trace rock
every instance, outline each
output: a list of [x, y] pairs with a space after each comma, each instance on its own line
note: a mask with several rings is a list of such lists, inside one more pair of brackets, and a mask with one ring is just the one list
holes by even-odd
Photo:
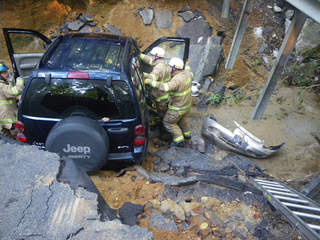
[[150, 219], [149, 223], [151, 227], [157, 228], [162, 230], [178, 232], [178, 229], [174, 221], [159, 214], [150, 213]]
[[172, 19], [173, 15], [171, 10], [163, 10], [161, 11], [157, 11], [155, 15], [156, 20], [156, 24], [157, 28], [166, 29], [167, 29], [171, 28], [173, 20]]
[[286, 18], [290, 20], [291, 20], [294, 14], [294, 10], [289, 9], [289, 11], [288, 9], [285, 13]]
[[78, 31], [86, 24], [82, 22], [83, 21], [77, 20], [72, 22], [71, 22], [67, 24], [68, 29], [72, 31]]
[[189, 7], [188, 5], [184, 7], [179, 10], [178, 13], [182, 13], [187, 11], [191, 11], [190, 5]]
[[121, 30], [111, 25], [107, 25], [107, 30], [112, 33], [112, 34], [121, 36]]
[[137, 216], [143, 212], [143, 206], [141, 205], [135, 204], [128, 202], [127, 202], [123, 204], [123, 205], [119, 210], [119, 212], [120, 218], [123, 224], [126, 224], [130, 226], [137, 225], [138, 223]]
[[177, 218], [183, 221], [185, 220], [185, 213], [182, 207], [175, 202], [169, 199], [168, 199], [161, 202], [161, 208], [160, 206], [161, 211], [165, 214], [169, 213], [173, 213]]
[[178, 204], [183, 208], [183, 209], [187, 217], [188, 216], [193, 216], [198, 215], [194, 213], [193, 210], [194, 209], [200, 206], [200, 203], [195, 201], [189, 202], [183, 201]]
[[154, 13], [153, 9], [150, 8], [146, 9], [144, 8], [138, 12], [141, 17], [143, 21], [144, 25], [151, 25], [153, 20], [154, 14]]
[[191, 45], [197, 43], [198, 38], [201, 37], [205, 40], [211, 35], [213, 30], [212, 30], [211, 26], [207, 22], [202, 19], [196, 19], [185, 24], [177, 30], [176, 34], [180, 37], [185, 37], [190, 38]]
[[319, 44], [320, 46], [320, 24], [316, 22], [309, 18], [308, 17], [301, 32], [299, 36], [295, 48], [296, 46], [296, 50], [300, 53], [304, 51], [305, 50], [317, 47]]
[[91, 27], [89, 26], [85, 26], [81, 28], [80, 32], [83, 33], [91, 33], [92, 31]]
[[201, 203], [204, 208], [211, 209], [217, 207], [221, 205], [221, 201], [217, 200], [219, 199], [208, 197], [201, 197]]
[[201, 153], [205, 153], [205, 142], [203, 138], [197, 134], [193, 134], [190, 141], [191, 148], [196, 150], [200, 152]]
[[178, 14], [185, 22], [189, 22], [190, 21], [194, 18], [195, 18], [195, 16], [193, 12], [189, 11], [184, 11], [186, 12], [182, 12]]

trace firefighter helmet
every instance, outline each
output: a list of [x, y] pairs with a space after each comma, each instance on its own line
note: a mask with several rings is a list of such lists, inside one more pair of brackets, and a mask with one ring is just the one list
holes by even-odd
[[182, 70], [184, 66], [184, 63], [182, 59], [175, 57], [173, 58], [171, 58], [169, 62], [169, 65], [174, 68], [180, 70]]
[[151, 50], [150, 54], [157, 57], [164, 57], [165, 53], [164, 49], [160, 47], [155, 47]]

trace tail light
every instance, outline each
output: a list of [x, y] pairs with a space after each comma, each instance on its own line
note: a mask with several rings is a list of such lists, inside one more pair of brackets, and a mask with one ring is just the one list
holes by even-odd
[[18, 133], [17, 134], [16, 139], [21, 142], [25, 142], [23, 143], [27, 142], [27, 138], [24, 133], [25, 127], [24, 129], [24, 124], [22, 122], [18, 121], [15, 124], [15, 129], [16, 129]]
[[140, 146], [144, 145], [146, 140], [145, 135], [145, 128], [144, 126], [140, 124], [141, 125], [137, 125], [134, 130], [134, 145], [136, 146]]

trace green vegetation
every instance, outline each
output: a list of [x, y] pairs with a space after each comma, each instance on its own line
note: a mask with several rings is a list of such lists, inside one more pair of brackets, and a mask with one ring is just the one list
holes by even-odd
[[208, 98], [209, 101], [211, 105], [216, 105], [223, 101], [224, 97], [225, 96], [220, 95], [222, 94], [216, 93], [214, 94]]
[[284, 82], [288, 85], [292, 85], [300, 87], [319, 87], [320, 79], [319, 80], [320, 74], [320, 45], [318, 47], [304, 51], [301, 55], [303, 57], [302, 61], [297, 61], [287, 65], [285, 72]]

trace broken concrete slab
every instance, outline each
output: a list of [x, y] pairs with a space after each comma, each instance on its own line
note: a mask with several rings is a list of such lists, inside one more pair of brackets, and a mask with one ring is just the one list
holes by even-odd
[[195, 16], [193, 12], [191, 11], [185, 11], [177, 14], [181, 17], [182, 17], [182, 19], [186, 22], [190, 22], [194, 17], [195, 19]]
[[121, 30], [112, 25], [110, 25], [108, 24], [106, 28], [109, 32], [115, 35], [117, 35], [121, 36]]
[[168, 218], [165, 217], [159, 214], [155, 214], [154, 213], [150, 214], [150, 220], [149, 222], [150, 226], [163, 230], [178, 232], [178, 229], [175, 223], [172, 219]]
[[154, 12], [152, 8], [146, 8], [148, 9], [143, 8], [142, 10], [141, 8], [138, 12], [141, 17], [143, 21], [144, 25], [151, 25], [154, 17]]
[[221, 45], [220, 46], [221, 41], [221, 37], [208, 37], [207, 41], [203, 44], [191, 44], [189, 57], [190, 61], [190, 66], [194, 75], [194, 81], [201, 83], [206, 76], [210, 76], [216, 74], [219, 67], [219, 65], [223, 58], [223, 49]]
[[137, 216], [141, 213], [142, 213], [144, 208], [142, 205], [130, 203], [131, 202], [127, 202], [123, 204], [123, 206], [119, 209], [119, 213], [121, 221], [124, 224], [126, 224], [130, 226], [137, 225], [138, 223], [138, 221]]
[[[228, 175], [225, 168], [227, 167], [234, 166], [238, 169], [244, 172], [249, 176], [259, 176], [263, 177], [267, 175], [253, 162], [249, 160], [244, 157], [233, 154], [229, 154], [221, 160], [215, 160], [214, 157], [210, 157], [195, 150], [190, 148], [169, 148], [169, 149], [158, 151], [155, 155], [160, 158], [159, 166], [162, 163], [170, 167], [166, 172], [182, 170], [186, 173], [194, 171], [196, 172], [213, 171], [214, 175], [221, 171], [224, 173], [220, 175]], [[233, 171], [231, 167], [229, 170]]]
[[122, 224], [119, 220], [115, 220], [107, 222], [99, 222], [97, 223], [93, 222], [87, 227], [90, 229], [95, 229], [91, 231], [80, 230], [75, 236], [70, 236], [72, 240], [77, 240], [100, 239], [122, 239], [149, 240], [153, 240], [153, 233], [149, 231], [138, 226], [130, 226]]
[[180, 37], [185, 37], [190, 38], [190, 42], [191, 44], [195, 44], [199, 41], [197, 40], [202, 37], [205, 41], [209, 36], [211, 36], [213, 30], [209, 24], [201, 18], [199, 19], [193, 20], [185, 24], [177, 30], [176, 34]]
[[172, 10], [163, 10], [161, 11], [157, 11], [155, 14], [156, 24], [157, 28], [166, 29], [167, 29], [171, 28], [173, 21], [173, 15]]
[[85, 26], [80, 29], [80, 33], [91, 33], [92, 32], [92, 28], [89, 26]]
[[67, 24], [67, 28], [72, 31], [78, 31], [86, 24], [80, 20], [76, 20], [76, 21], [71, 22]]
[[[119, 239], [152, 239], [152, 233], [137, 226], [131, 227], [121, 224], [119, 220], [104, 222], [100, 221], [100, 215], [98, 212], [98, 203], [97, 194], [86, 190], [82, 187], [73, 190], [70, 185], [58, 181], [56, 178], [60, 173], [60, 157], [56, 154], [39, 150], [33, 146], [25, 145], [7, 144], [2, 141], [0, 143], [0, 193], [0, 219], [2, 219], [0, 225], [1, 239], [5, 240], [18, 239], [28, 239], [26, 238], [38, 239], [110, 239], [110, 235]], [[86, 236], [97, 236], [92, 238]]]
[[193, 13], [195, 16], [195, 18], [201, 18], [205, 20], [206, 18], [205, 17], [199, 10], [195, 9], [194, 11], [193, 9]]
[[115, 210], [109, 207], [93, 182], [86, 172], [79, 168], [74, 162], [74, 160], [66, 158], [61, 158], [61, 170], [57, 177], [57, 181], [67, 184], [75, 191], [80, 187], [85, 189], [90, 192], [97, 194], [98, 208], [98, 212], [101, 216], [102, 221], [108, 220], [112, 220], [117, 218]]
[[188, 11], [192, 11], [191, 10], [190, 6], [186, 5], [186, 6], [182, 8], [177, 12], [180, 13]]

